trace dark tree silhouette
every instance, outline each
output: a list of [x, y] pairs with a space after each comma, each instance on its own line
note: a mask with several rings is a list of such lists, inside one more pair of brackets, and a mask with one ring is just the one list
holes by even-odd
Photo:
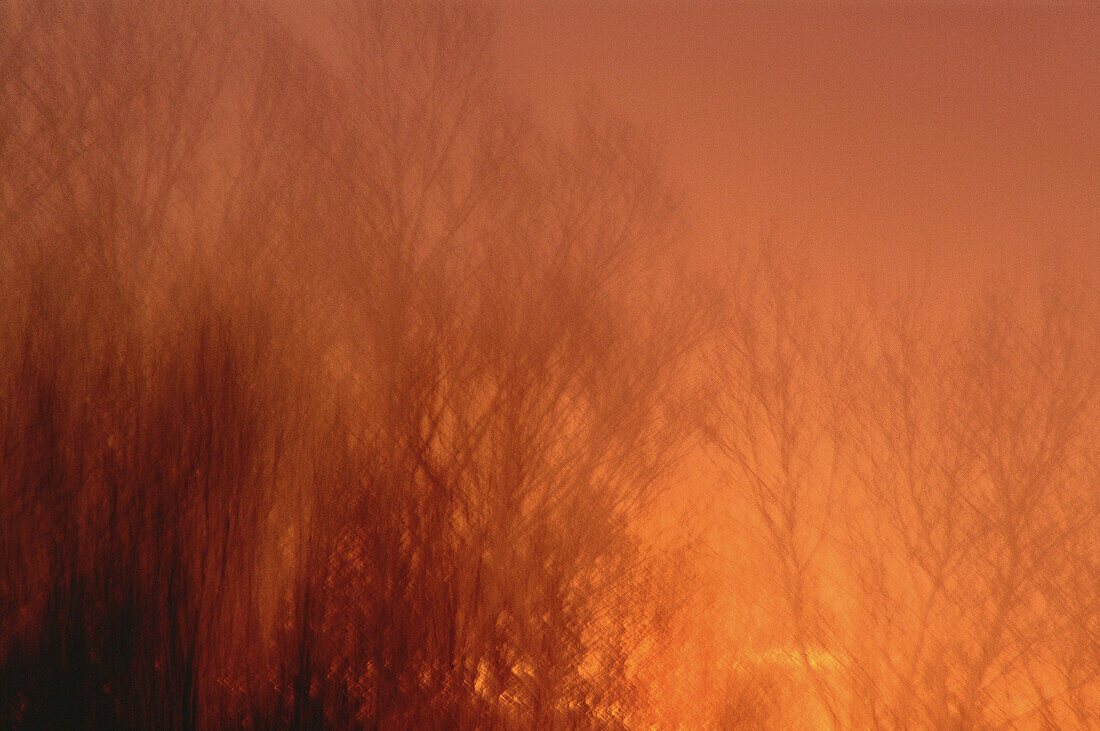
[[500, 92], [490, 63], [488, 13], [467, 4], [332, 3], [330, 26], [279, 20], [261, 7], [166, 2], [21, 4], [4, 12], [0, 189], [4, 292], [0, 488], [5, 609], [0, 627], [0, 722], [7, 726], [214, 727], [226, 726], [513, 727], [624, 726], [649, 717], [650, 661], [668, 648], [660, 629], [676, 602], [657, 591], [672, 558], [649, 543], [644, 518], [665, 489], [688, 442], [689, 380], [679, 373], [704, 325], [700, 288], [687, 288], [690, 241], [652, 153], [627, 126], [585, 111], [571, 140], [543, 139]]

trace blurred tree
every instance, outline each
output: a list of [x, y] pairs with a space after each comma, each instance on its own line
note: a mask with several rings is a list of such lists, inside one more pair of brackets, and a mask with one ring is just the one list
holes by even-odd
[[[1064, 725], [1095, 716], [1097, 675], [1080, 662], [1094, 644], [1096, 606], [1095, 598], [1076, 589], [1096, 571], [1078, 558], [1081, 544], [1093, 541], [1100, 524], [1092, 496], [1095, 483], [1087, 464], [1094, 447], [1098, 377], [1096, 342], [1084, 311], [1061, 297], [1033, 303], [1022, 297], [995, 296], [975, 308], [969, 321], [928, 325], [917, 308], [906, 304], [885, 320], [859, 410], [867, 430], [856, 464], [863, 520], [852, 522], [852, 565], [866, 592], [857, 624], [862, 641], [853, 658], [871, 686], [858, 695], [865, 717], [890, 726], [899, 718], [967, 728], [1014, 723]], [[1078, 599], [1065, 605], [1050, 600], [1071, 593]]]
[[1095, 717], [1100, 708], [1095, 660], [1096, 593], [1081, 588], [1097, 578], [1094, 560], [1084, 558], [1100, 527], [1095, 501], [1095, 441], [1100, 370], [1088, 296], [1007, 297], [994, 288], [949, 317], [920, 299], [899, 297], [889, 306], [827, 318], [816, 312], [783, 261], [766, 249], [759, 266], [741, 267], [731, 278], [730, 316], [711, 355], [717, 394], [708, 428], [720, 464], [728, 467], [736, 499], [746, 508], [737, 540], [753, 547], [759, 575], [771, 577], [775, 593], [760, 599], [772, 628], [764, 643], [792, 651], [802, 662], [798, 674], [835, 726], [971, 728], [1019, 724], [1074, 725]]
[[831, 576], [835, 563], [833, 537], [845, 484], [842, 463], [848, 430], [846, 400], [860, 328], [855, 322], [829, 318], [806, 293], [807, 280], [784, 260], [782, 251], [769, 238], [761, 248], [733, 260], [727, 275], [728, 298], [707, 361], [715, 388], [705, 427], [737, 509], [738, 530], [733, 537], [762, 565], [749, 574], [760, 627], [745, 629], [746, 651], [753, 654], [777, 645], [797, 655], [810, 694], [834, 725], [839, 723], [838, 690], [831, 681], [830, 670], [814, 661], [823, 648], [832, 647], [836, 599]]
[[652, 659], [665, 654], [676, 598], [661, 594], [672, 558], [649, 543], [644, 522], [689, 444], [690, 379], [683, 369], [705, 324], [704, 287], [691, 285], [691, 242], [652, 152], [625, 126], [585, 111], [571, 141], [544, 140], [502, 94], [491, 67], [488, 13], [461, 3], [333, 2], [330, 25], [282, 24], [264, 7], [122, 2], [17, 4], [3, 12], [0, 195], [4, 281], [0, 492], [5, 608], [0, 629], [0, 721], [11, 726], [203, 727], [228, 725], [418, 727], [632, 726], [646, 718]]

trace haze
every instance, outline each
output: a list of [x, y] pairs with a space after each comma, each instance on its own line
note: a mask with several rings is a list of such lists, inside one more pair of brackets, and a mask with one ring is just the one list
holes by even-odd
[[500, 43], [515, 81], [545, 114], [558, 119], [589, 92], [597, 94], [663, 142], [670, 171], [688, 190], [702, 218], [719, 231], [750, 239], [779, 222], [788, 236], [803, 240], [843, 283], [869, 276], [886, 281], [913, 276], [951, 279], [955, 285], [1006, 271], [1034, 279], [1052, 262], [1100, 272], [1100, 165], [1100, 30], [1100, 11], [1094, 3], [836, 3], [612, 2], [504, 3]]
[[1100, 726], [1100, 9], [1096, 3], [735, 3], [292, 0], [15, 0], [0, 8], [0, 728], [283, 729], [881, 729], [1092, 728]]

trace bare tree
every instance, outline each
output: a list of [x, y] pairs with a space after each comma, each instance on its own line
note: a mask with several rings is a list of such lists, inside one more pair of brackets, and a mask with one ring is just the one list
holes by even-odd
[[2, 138], [0, 246], [4, 249], [2, 484], [5, 613], [0, 628], [1, 715], [5, 725], [223, 726], [622, 726], [641, 722], [651, 707], [646, 661], [666, 648], [661, 632], [676, 604], [657, 593], [670, 565], [648, 540], [644, 521], [689, 443], [690, 379], [682, 370], [704, 325], [698, 287], [689, 289], [690, 242], [654, 156], [634, 131], [592, 113], [582, 114], [573, 140], [544, 140], [498, 91], [488, 53], [490, 17], [466, 4], [333, 3], [333, 25], [312, 39], [261, 9], [198, 3], [21, 5], [4, 17]]
[[781, 667], [791, 656], [800, 660], [790, 674], [814, 695], [833, 726], [881, 727], [920, 726], [972, 728], [993, 725], [1082, 723], [1096, 714], [1095, 635], [1096, 593], [1080, 590], [1097, 575], [1081, 551], [1095, 540], [1098, 518], [1093, 500], [1097, 372], [1095, 328], [1089, 328], [1089, 297], [1008, 297], [995, 287], [949, 316], [940, 306], [909, 297], [846, 319], [842, 333], [816, 313], [780, 267], [735, 280], [731, 319], [712, 361], [719, 397], [710, 429], [718, 453], [753, 520], [742, 521], [741, 543], [763, 535], [765, 551], [752, 554], [777, 583], [777, 595], [785, 604], [769, 667]]
[[806, 292], [809, 280], [796, 274], [770, 239], [757, 252], [741, 256], [727, 273], [728, 296], [721, 326], [708, 352], [708, 367], [714, 381], [714, 393], [706, 419], [706, 429], [731, 494], [736, 531], [727, 539], [759, 563], [747, 574], [753, 586], [746, 586], [764, 617], [755, 628], [745, 627], [739, 650], [750, 657], [769, 652], [795, 653], [813, 703], [836, 725], [842, 700], [830, 677], [832, 668], [819, 665], [818, 658], [833, 647], [836, 596], [832, 581], [836, 558], [835, 534], [845, 487], [843, 464], [847, 433], [848, 388], [859, 329], [853, 322], [828, 317]]
[[906, 319], [888, 319], [872, 372], [878, 385], [867, 389], [863, 412], [869, 431], [857, 467], [868, 510], [878, 524], [873, 534], [865, 525], [855, 527], [858, 575], [881, 577], [865, 601], [861, 632], [879, 644], [860, 669], [871, 677], [875, 694], [862, 693], [868, 715], [887, 725], [902, 717], [965, 727], [1030, 720], [1058, 725], [1093, 714], [1096, 700], [1075, 691], [1096, 681], [1080, 676], [1079, 653], [1093, 643], [1078, 631], [1082, 620], [1097, 611], [1092, 599], [1072, 610], [1047, 600], [1086, 579], [1091, 570], [1075, 556], [1081, 541], [1096, 531], [1097, 514], [1089, 504], [1088, 460], [1096, 397], [1095, 340], [1069, 300], [1047, 299], [1026, 309], [1027, 300], [998, 297], [978, 306], [968, 322], [917, 331], [919, 311], [905, 308]]
[[[540, 144], [520, 121], [490, 104], [481, 53], [451, 39], [456, 31], [480, 38], [483, 19], [462, 8], [370, 6], [360, 20], [342, 22], [352, 83], [342, 97], [386, 100], [386, 107], [349, 122], [369, 164], [342, 170], [340, 179], [354, 186], [366, 240], [351, 243], [346, 321], [364, 329], [343, 344], [364, 412], [350, 415], [360, 450], [371, 457], [355, 469], [345, 499], [334, 503], [343, 527], [319, 523], [358, 559], [335, 556], [345, 586], [359, 587], [376, 602], [337, 601], [336, 634], [354, 626], [375, 628], [357, 639], [344, 678], [369, 678], [366, 714], [384, 723], [424, 723], [439, 716], [492, 719], [504, 724], [562, 725], [603, 713], [609, 723], [639, 701], [641, 689], [625, 668], [635, 637], [620, 630], [627, 618], [607, 611], [625, 593], [640, 599], [649, 568], [636, 521], [667, 482], [665, 475], [685, 442], [683, 420], [664, 406], [684, 383], [676, 373], [699, 329], [700, 311], [688, 297], [678, 299], [675, 248], [680, 232], [673, 202], [656, 182], [655, 162], [629, 129], [585, 116], [574, 142]], [[410, 77], [395, 97], [376, 86], [395, 83], [377, 70], [403, 68]], [[442, 47], [425, 56], [422, 37], [442, 37]]]

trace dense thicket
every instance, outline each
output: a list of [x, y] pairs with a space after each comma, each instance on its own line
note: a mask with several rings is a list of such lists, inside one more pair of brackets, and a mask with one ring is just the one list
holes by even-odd
[[143, 728], [1087, 727], [1100, 716], [1100, 321], [1094, 290], [1058, 280], [1045, 292], [992, 286], [955, 304], [898, 295], [849, 307], [820, 296], [775, 245], [758, 255], [702, 249], [644, 140], [626, 125], [585, 108], [568, 134], [540, 132], [506, 94], [492, 64], [490, 14], [468, 3], [329, 0], [305, 13], [276, 3], [74, 1], [0, 5], [0, 727]]
[[332, 3], [325, 14], [280, 22], [261, 7], [198, 3], [24, 3], [4, 9], [0, 75], [0, 244], [2, 251], [0, 474], [4, 609], [0, 622], [0, 725], [33, 727], [360, 726], [396, 728], [621, 725], [646, 712], [651, 658], [663, 651], [650, 625], [669, 601], [651, 590], [667, 561], [641, 538], [637, 518], [661, 493], [685, 440], [681, 380], [672, 376], [698, 335], [701, 309], [681, 294], [681, 222], [651, 155], [624, 126], [585, 113], [568, 142], [542, 140], [496, 88], [484, 12], [463, 3]]

